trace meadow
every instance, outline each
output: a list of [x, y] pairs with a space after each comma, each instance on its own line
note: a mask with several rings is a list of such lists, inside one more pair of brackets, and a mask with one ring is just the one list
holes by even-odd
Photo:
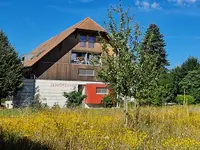
[[200, 106], [190, 106], [187, 108], [184, 106], [172, 106], [168, 107], [142, 107], [135, 110], [130, 108], [129, 121], [128, 127], [124, 127], [124, 114], [122, 109], [76, 109], [72, 110], [68, 109], [53, 109], [49, 110], [25, 109], [0, 110], [0, 149], [5, 150], [47, 149], [54, 150], [103, 150], [116, 150], [120, 149], [127, 150], [131, 150], [135, 149], [142, 150], [161, 150], [165, 149], [174, 150], [180, 149], [187, 150], [196, 150], [200, 149]]

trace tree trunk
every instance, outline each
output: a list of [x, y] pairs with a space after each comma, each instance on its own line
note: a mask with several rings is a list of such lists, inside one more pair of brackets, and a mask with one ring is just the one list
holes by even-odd
[[126, 128], [128, 125], [128, 106], [127, 97], [125, 95], [124, 104], [124, 110], [125, 118], [124, 123]]
[[116, 97], [117, 102], [117, 106], [115, 107], [120, 108], [119, 95], [117, 93], [117, 99]]
[[[135, 104], [134, 117], [134, 125], [136, 129], [139, 121], [140, 110], [140, 106], [137, 102], [136, 97], [135, 100]], [[139, 101], [138, 100], [138, 102], [139, 102]]]
[[126, 120], [125, 125], [127, 128], [128, 124], [128, 102], [126, 98]]

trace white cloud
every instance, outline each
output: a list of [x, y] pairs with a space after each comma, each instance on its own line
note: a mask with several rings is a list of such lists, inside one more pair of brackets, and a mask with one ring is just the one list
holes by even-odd
[[161, 9], [161, 7], [159, 3], [155, 2], [151, 4], [151, 8], [156, 9]]
[[193, 5], [200, 1], [200, 0], [168, 0], [168, 2], [172, 2], [178, 4], [176, 5], [185, 6], [189, 6], [193, 4]]
[[135, 4], [139, 9], [147, 11], [151, 9], [161, 9], [161, 7], [159, 3], [155, 2], [151, 3], [147, 1], [143, 0], [145, 1], [137, 0], [135, 3]]

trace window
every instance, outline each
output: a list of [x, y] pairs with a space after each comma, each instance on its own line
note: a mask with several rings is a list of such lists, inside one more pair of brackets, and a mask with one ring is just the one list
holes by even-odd
[[84, 52], [72, 52], [71, 57], [71, 63], [78, 64], [94, 65], [100, 65], [100, 60], [101, 54], [95, 54]]
[[108, 94], [108, 89], [107, 88], [97, 87], [96, 90], [96, 94]]
[[101, 54], [90, 54], [92, 53], [88, 54], [88, 64], [92, 65], [96, 65], [96, 66], [100, 65], [100, 62]]
[[80, 35], [80, 47], [86, 47], [87, 36], [83, 35]]
[[83, 69], [79, 69], [79, 76], [94, 76], [94, 70]]
[[90, 48], [94, 48], [95, 42], [96, 42], [96, 38], [93, 36], [89, 36], [88, 39], [88, 43], [89, 41], [88, 46]]
[[86, 64], [87, 62], [87, 53], [77, 53], [73, 52], [71, 56], [71, 63], [80, 64]]

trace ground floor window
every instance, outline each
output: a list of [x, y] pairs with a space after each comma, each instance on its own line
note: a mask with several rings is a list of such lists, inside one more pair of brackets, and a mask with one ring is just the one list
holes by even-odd
[[106, 88], [101, 87], [97, 87], [96, 90], [96, 94], [108, 94], [108, 89]]

